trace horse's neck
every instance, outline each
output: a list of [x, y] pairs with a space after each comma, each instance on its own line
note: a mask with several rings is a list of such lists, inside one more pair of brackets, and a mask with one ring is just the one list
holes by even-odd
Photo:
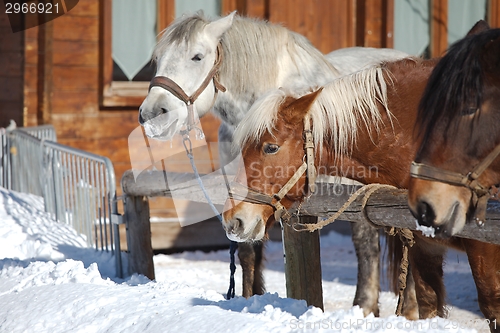
[[408, 187], [409, 177], [409, 166], [414, 157], [419, 144], [414, 135], [414, 126], [416, 118], [418, 105], [425, 86], [435, 64], [433, 60], [421, 61], [404, 60], [399, 62], [388, 64], [392, 84], [387, 78], [388, 107], [392, 115], [391, 120], [381, 105], [379, 108], [384, 121], [378, 133], [374, 128], [370, 131], [364, 126], [360, 127], [354, 144], [350, 153], [337, 160], [333, 155], [327, 152], [328, 143], [324, 142], [325, 148], [321, 154], [321, 164], [319, 169], [327, 170], [330, 175], [341, 175], [365, 183], [382, 183], [404, 188]]
[[[305, 42], [304, 38], [287, 31], [285, 35], [287, 40], [278, 40], [275, 47], [276, 51], [269, 54], [263, 54], [266, 52], [253, 53], [247, 52], [242, 48], [228, 49], [223, 60], [228, 63], [222, 66], [220, 74], [220, 81], [226, 87], [227, 91], [219, 94], [214, 106], [214, 110], [225, 122], [235, 126], [239, 123], [255, 101], [267, 91], [283, 87], [293, 89], [320, 86], [337, 77], [338, 75], [335, 69], [320, 52]], [[246, 36], [247, 40], [239, 41], [238, 44], [247, 46], [258, 41], [259, 45], [249, 48], [259, 50], [262, 46], [262, 40], [255, 40]], [[242, 34], [232, 34], [229, 30], [226, 38], [241, 38]], [[227, 41], [228, 45], [236, 45], [230, 41]]]

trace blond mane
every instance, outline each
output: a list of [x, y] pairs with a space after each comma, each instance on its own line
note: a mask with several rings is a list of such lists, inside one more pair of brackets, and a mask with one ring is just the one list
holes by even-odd
[[[325, 141], [328, 143], [334, 157], [338, 159], [351, 153], [351, 148], [356, 142], [357, 134], [361, 127], [366, 128], [371, 137], [373, 127], [378, 134], [383, 119], [378, 107], [379, 102], [392, 120], [387, 104], [387, 85], [383, 75], [387, 72], [384, 66], [378, 65], [337, 79], [324, 86], [323, 90], [319, 95], [309, 111], [305, 110], [304, 116], [308, 113], [312, 119], [315, 145], [321, 150]], [[275, 129], [275, 124], [279, 118], [278, 111], [287, 96], [300, 97], [305, 93], [292, 92], [281, 89], [270, 92], [255, 102], [250, 110], [237, 128], [234, 134], [234, 149], [241, 149], [244, 145], [257, 142], [266, 131], [272, 134]]]

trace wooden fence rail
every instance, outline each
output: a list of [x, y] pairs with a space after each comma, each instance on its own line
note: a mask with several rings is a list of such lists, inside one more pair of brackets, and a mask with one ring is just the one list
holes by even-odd
[[[129, 264], [135, 272], [154, 277], [151, 241], [143, 237], [150, 237], [149, 215], [144, 212], [147, 206], [146, 197], [162, 196], [171, 197], [174, 191], [183, 191], [193, 201], [204, 202], [205, 198], [192, 173], [169, 174], [168, 178], [184, 185], [170, 188], [165, 180], [166, 176], [162, 171], [144, 172], [135, 179], [132, 171], [127, 171], [122, 178], [122, 189], [127, 198], [127, 225], [135, 230], [129, 241], [132, 242], [130, 248], [132, 260], [137, 260], [141, 264]], [[305, 299], [309, 305], [313, 305], [323, 308], [319, 243], [319, 232], [296, 232], [285, 225], [283, 237], [285, 251], [287, 296], [292, 298]], [[357, 199], [339, 216], [340, 220], [365, 223], [367, 218], [377, 226], [416, 229], [416, 221], [408, 209], [406, 190], [381, 188], [369, 197], [363, 212], [362, 205], [362, 195]], [[316, 193], [308, 200], [301, 205], [300, 223], [315, 223], [319, 217], [327, 217], [336, 213], [359, 186], [352, 186], [328, 183], [320, 183]], [[469, 238], [500, 245], [500, 202], [490, 201], [487, 208], [486, 222], [480, 227], [472, 222], [467, 223], [457, 237]], [[207, 189], [214, 204], [223, 204], [227, 196], [219, 190], [226, 187], [223, 177], [206, 175], [203, 179], [204, 184]]]

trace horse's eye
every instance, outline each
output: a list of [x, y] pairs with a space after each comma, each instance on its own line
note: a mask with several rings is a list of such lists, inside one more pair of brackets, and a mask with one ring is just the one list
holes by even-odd
[[195, 55], [191, 60], [197, 62], [201, 61], [203, 59], [203, 55], [199, 53]]
[[281, 147], [275, 144], [265, 144], [263, 148], [264, 153], [269, 155], [276, 154], [279, 150], [280, 148]]
[[462, 110], [462, 114], [463, 116], [472, 115], [476, 113], [478, 110], [479, 112], [479, 108], [475, 107], [469, 107], [464, 110]]

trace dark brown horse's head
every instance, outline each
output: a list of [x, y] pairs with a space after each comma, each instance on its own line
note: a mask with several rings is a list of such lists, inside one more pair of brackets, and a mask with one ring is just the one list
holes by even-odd
[[[275, 201], [274, 197], [292, 177], [304, 162], [304, 154], [303, 120], [319, 92], [317, 91], [298, 98], [291, 97], [277, 91], [279, 100], [277, 110], [265, 110], [273, 112], [278, 111], [267, 121], [263, 120], [261, 116], [252, 111], [248, 114], [252, 116], [243, 121], [235, 132], [235, 141], [240, 144], [244, 163], [240, 166], [236, 179], [237, 184], [244, 184], [250, 190], [262, 194]], [[227, 201], [224, 209], [223, 220], [223, 225], [229, 238], [236, 241], [254, 241], [264, 238], [267, 230], [275, 220], [274, 213], [276, 208], [269, 204], [241, 201], [234, 198]], [[287, 209], [295, 202], [301, 200], [305, 194], [306, 177], [302, 174], [279, 202]], [[244, 126], [256, 127], [248, 131]]]
[[[411, 179], [409, 191], [409, 207], [421, 225], [435, 228], [438, 234], [444, 236], [451, 236], [461, 231], [468, 219], [474, 214], [481, 195], [488, 195], [488, 188], [500, 182], [500, 156], [487, 166], [486, 170], [475, 175], [470, 171], [482, 169], [482, 162], [500, 143], [500, 29], [491, 29], [469, 35], [454, 44], [433, 71], [420, 104], [417, 124], [423, 141], [415, 158], [415, 173]], [[424, 177], [417, 171], [421, 166], [424, 170]]]

